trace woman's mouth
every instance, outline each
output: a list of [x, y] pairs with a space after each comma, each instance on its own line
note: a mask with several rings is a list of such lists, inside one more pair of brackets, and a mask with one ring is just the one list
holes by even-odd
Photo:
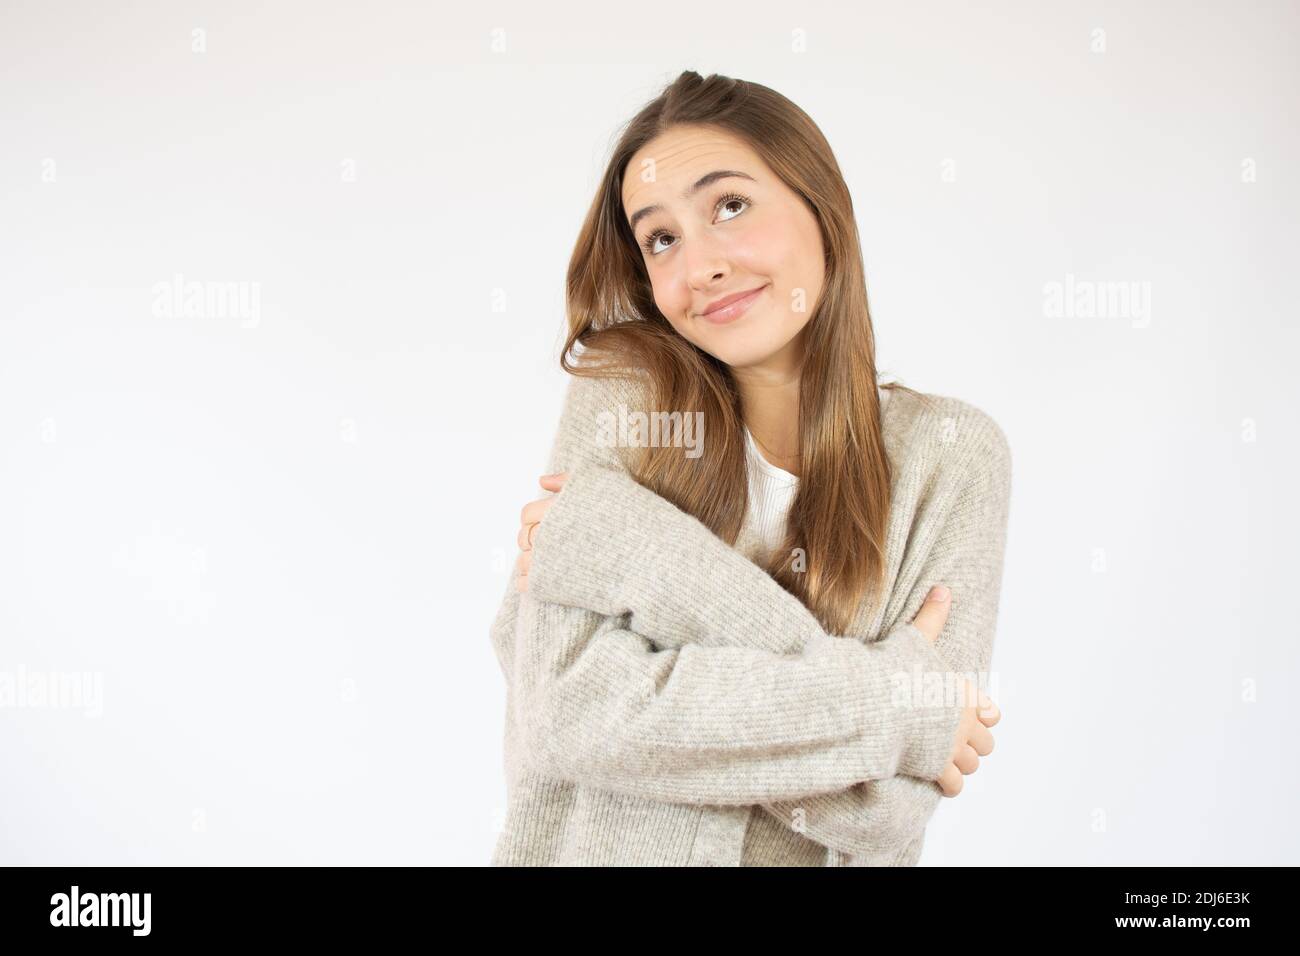
[[699, 318], [714, 324], [724, 324], [735, 320], [745, 313], [749, 307], [768, 286], [765, 284], [734, 299], [723, 306], [701, 314]]

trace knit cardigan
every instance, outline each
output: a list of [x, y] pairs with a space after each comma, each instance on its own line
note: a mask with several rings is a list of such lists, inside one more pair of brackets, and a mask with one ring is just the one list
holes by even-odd
[[[961, 674], [984, 686], [991, 659], [1009, 511], [1011, 453], [1004, 433], [988, 414], [956, 398], [895, 390], [882, 409], [882, 432], [893, 471], [886, 546], [887, 588], [863, 598], [845, 635], [829, 635], [805, 606], [752, 561], [761, 546], [748, 518], [734, 546], [630, 476], [630, 449], [598, 440], [598, 415], [648, 409], [645, 380], [573, 377], [546, 470], [570, 475], [536, 531], [527, 593], [517, 592], [513, 573], [491, 629], [492, 644], [506, 681], [505, 767], [507, 810], [492, 865], [915, 865], [923, 847], [924, 829], [943, 795], [935, 782], [948, 761], [961, 705], [937, 686], [938, 675]], [[950, 615], [936, 643], [910, 622], [937, 582], [952, 589]]]

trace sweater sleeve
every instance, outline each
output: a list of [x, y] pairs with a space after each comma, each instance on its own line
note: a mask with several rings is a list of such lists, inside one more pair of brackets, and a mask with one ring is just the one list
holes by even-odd
[[[688, 645], [761, 647], [777, 653], [796, 653], [806, 641], [827, 638], [807, 625], [808, 611], [764, 572], [730, 548], [693, 517], [636, 483], [627, 473], [597, 468], [572, 477], [538, 529], [530, 589], [540, 599], [595, 610], [607, 615], [628, 615], [630, 628], [667, 648]], [[894, 628], [909, 626], [933, 583], [947, 583], [955, 594], [951, 613], [936, 646], [943, 667], [972, 676], [987, 669], [996, 618], [1010, 489], [1010, 455], [1005, 436], [991, 419], [980, 417], [964, 483], [958, 484], [941, 530], [921, 562], [908, 562], [889, 609]], [[922, 831], [942, 795], [932, 777], [913, 776], [904, 767], [896, 777], [855, 782], [844, 790], [764, 805], [776, 819], [838, 852], [875, 857], [892, 854]], [[564, 527], [543, 544], [546, 525]], [[696, 581], [722, 582], [700, 593]], [[917, 641], [930, 643], [913, 627]]]
[[627, 626], [627, 615], [611, 616], [537, 600], [527, 593], [520, 604], [515, 677], [529, 762], [549, 776], [672, 804], [749, 805], [841, 790], [857, 782], [906, 772], [934, 780], [946, 764], [961, 708], [910, 693], [916, 670], [936, 666], [935, 653], [923, 635], [910, 625], [869, 646], [853, 640], [815, 639], [804, 653], [784, 655], [749, 647], [691, 645], [661, 650]]

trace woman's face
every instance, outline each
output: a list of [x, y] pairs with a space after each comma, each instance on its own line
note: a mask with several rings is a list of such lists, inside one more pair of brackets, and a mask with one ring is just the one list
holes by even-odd
[[[639, 244], [658, 308], [682, 337], [734, 368], [781, 367], [801, 359], [802, 331], [817, 304], [824, 277], [824, 254], [818, 222], [802, 198], [786, 186], [745, 142], [722, 130], [677, 126], [654, 139], [633, 156], [623, 174], [623, 209]], [[758, 290], [734, 309], [710, 311], [721, 299]]]

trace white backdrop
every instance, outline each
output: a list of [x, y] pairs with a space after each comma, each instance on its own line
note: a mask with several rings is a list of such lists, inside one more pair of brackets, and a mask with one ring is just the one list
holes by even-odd
[[[504, 683], [487, 636], [514, 559], [518, 511], [537, 491], [566, 381], [558, 367], [565, 263], [617, 127], [684, 67], [763, 82], [801, 104], [827, 133], [855, 195], [884, 377], [981, 406], [1004, 427], [1014, 452], [1012, 514], [994, 662], [1004, 714], [994, 755], [933, 818], [922, 864], [1253, 864], [1300, 863], [1295, 743], [1297, 506], [1296, 255], [1300, 11], [1295, 3], [834, 4], [496, 4], [476, 9], [412, 3], [5, 3], [0, 11], [0, 683], [0, 862], [27, 864], [246, 863], [487, 863], [504, 813]], [[192, 283], [213, 296], [192, 314], [169, 290]], [[1130, 291], [1115, 311], [1085, 306]]]

